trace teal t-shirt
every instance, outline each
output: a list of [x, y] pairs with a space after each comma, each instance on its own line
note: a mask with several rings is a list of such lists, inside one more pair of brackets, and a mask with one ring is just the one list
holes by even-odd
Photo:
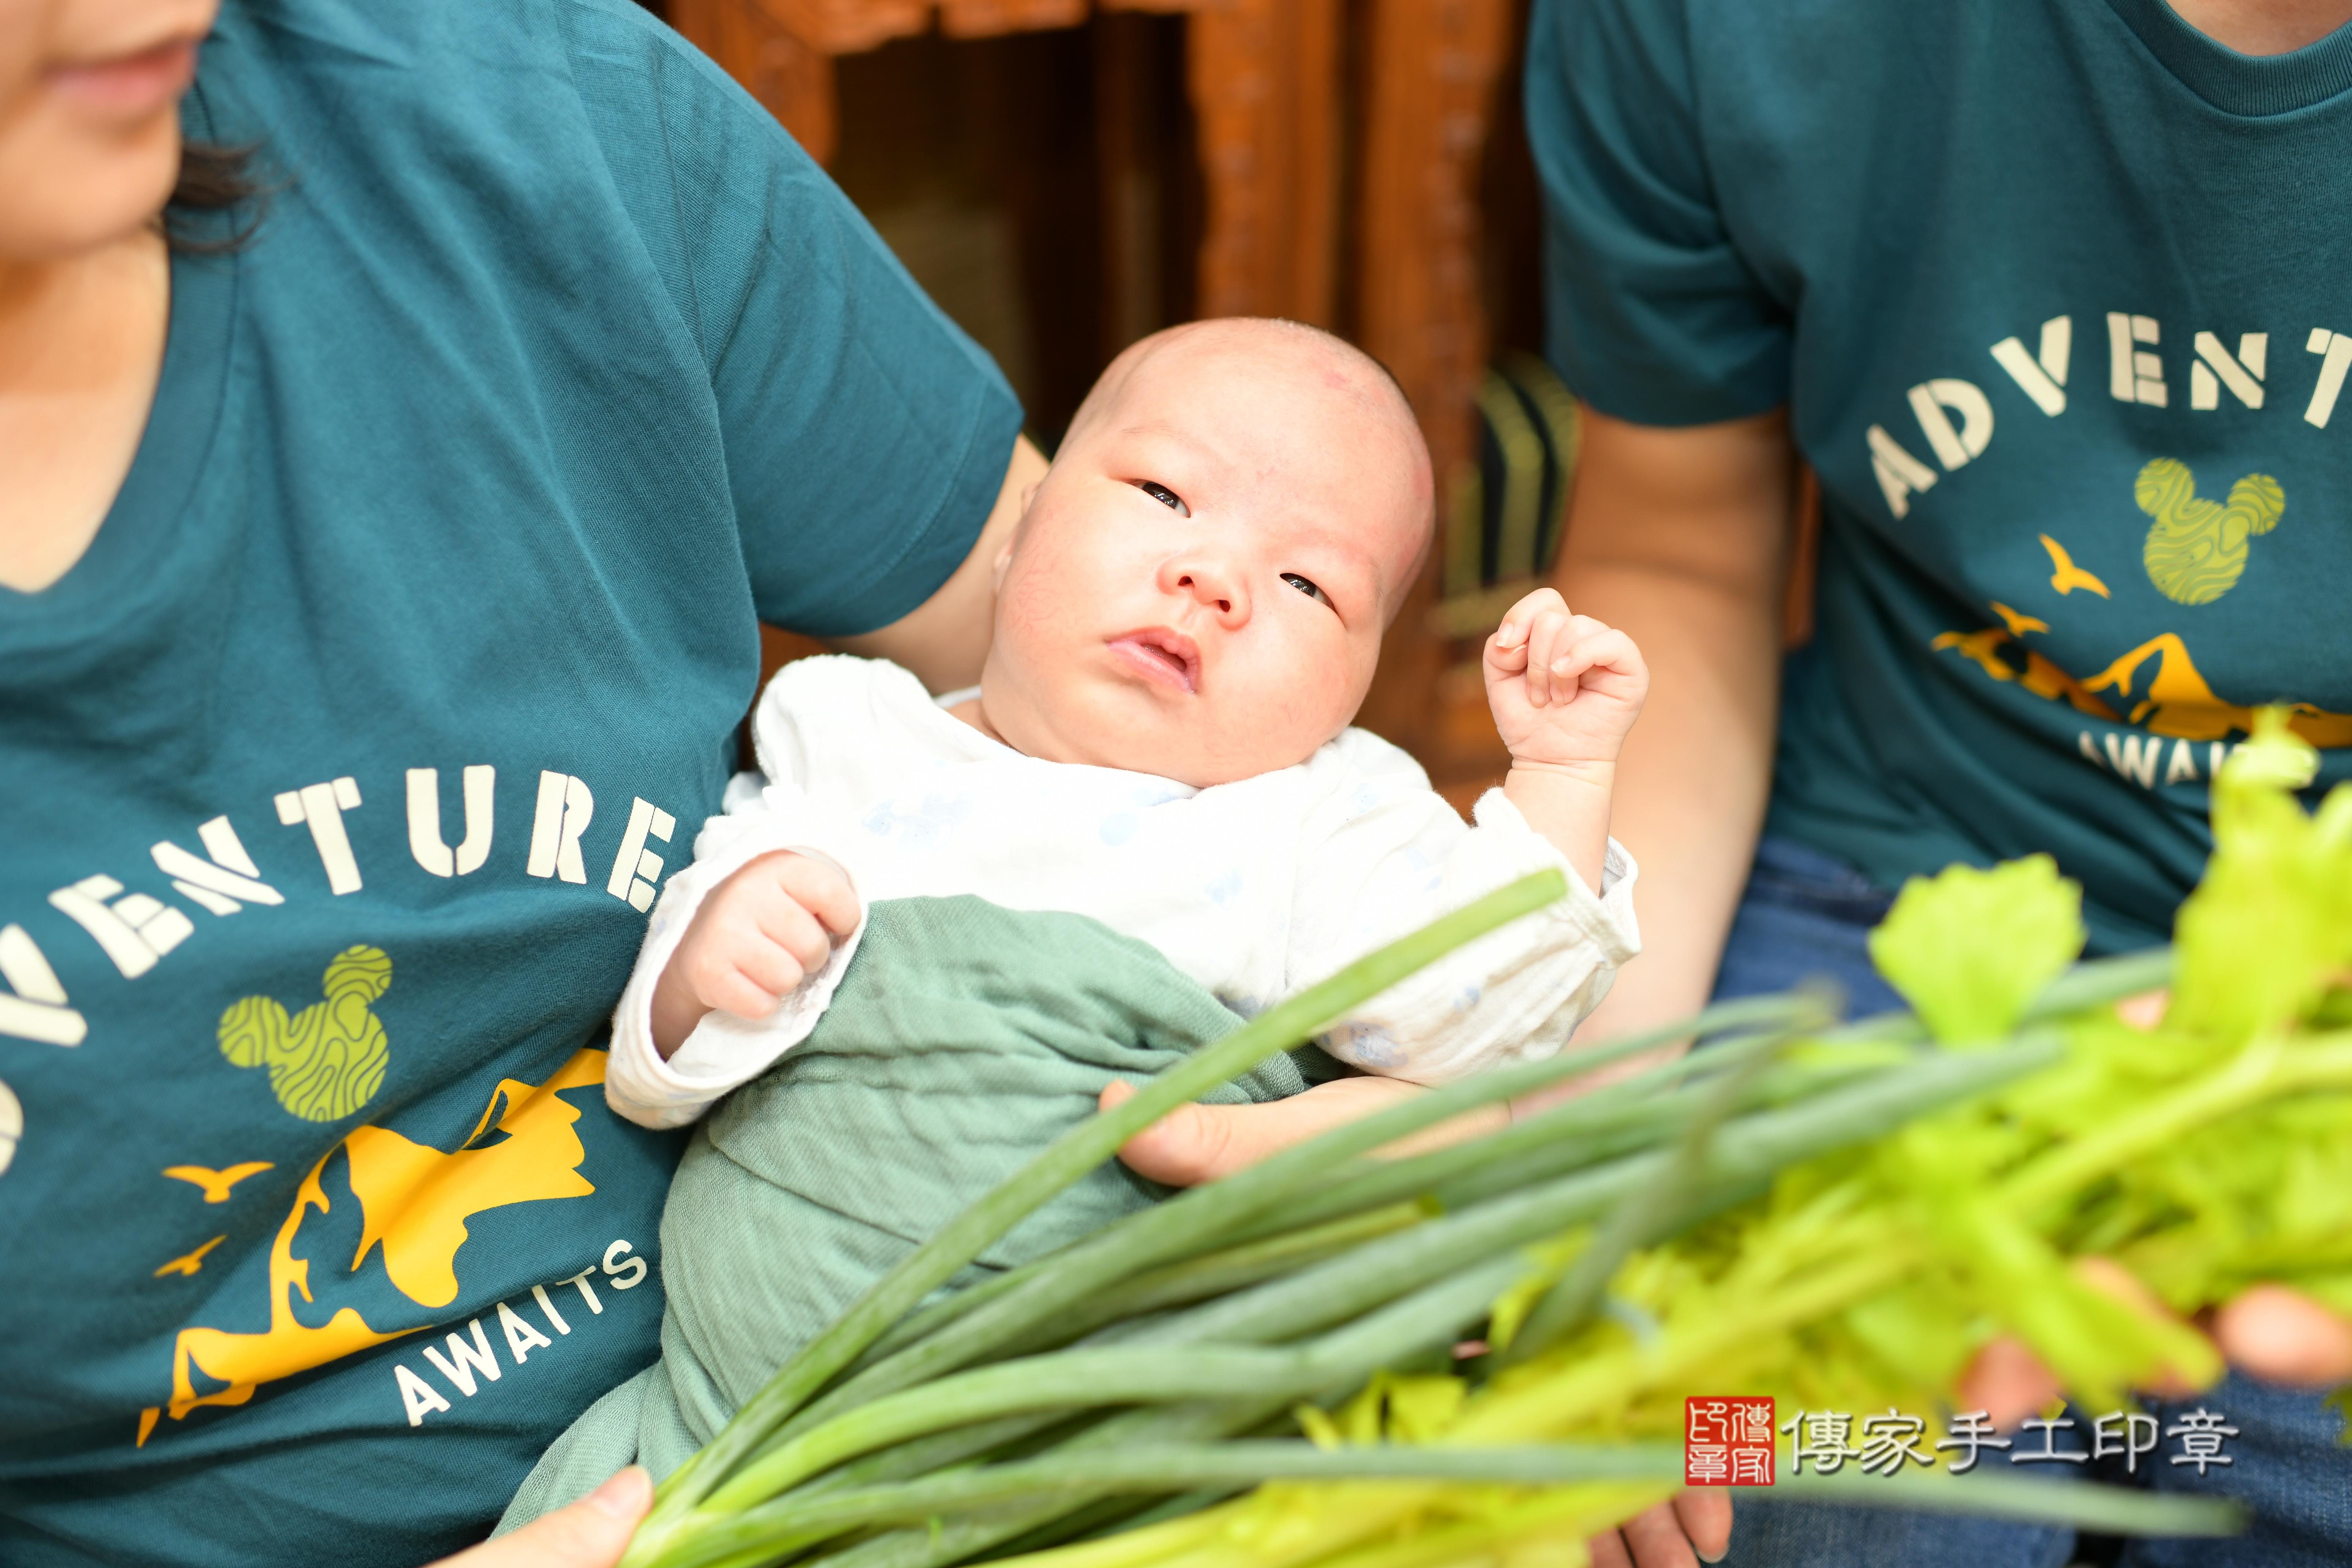
[[2241, 57], [2191, 29], [2157, 0], [1540, 0], [1527, 77], [1529, 129], [1547, 195], [1551, 356], [1571, 386], [1604, 412], [1649, 426], [1694, 426], [1790, 405], [1796, 444], [1822, 478], [1823, 523], [1815, 641], [1790, 664], [1769, 825], [1849, 861], [1885, 886], [1944, 865], [2050, 849], [2087, 890], [2095, 945], [2110, 950], [2162, 941], [2208, 850], [2208, 781], [2261, 703], [2294, 704], [2297, 728], [2323, 749], [2320, 786], [2352, 774], [2352, 532], [2346, 521], [2352, 480], [2352, 279], [2338, 263], [2352, 179], [2352, 30], [2272, 59]]
[[1020, 416], [995, 369], [924, 298], [822, 173], [723, 75], [626, 0], [230, 0], [204, 54], [189, 127], [215, 142], [261, 141], [276, 195], [249, 248], [177, 260], [163, 382], [128, 480], [86, 557], [46, 592], [0, 595], [0, 1562], [413, 1566], [483, 1532], [546, 1443], [656, 1351], [658, 1215], [678, 1143], [616, 1120], [602, 1097], [605, 1029], [657, 889], [718, 804], [757, 673], [757, 617], [822, 635], [870, 630], [920, 605], [965, 557], [1000, 488]]

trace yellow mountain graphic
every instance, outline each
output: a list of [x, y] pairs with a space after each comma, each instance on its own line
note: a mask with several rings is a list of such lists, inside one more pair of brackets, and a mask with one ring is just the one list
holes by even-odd
[[1996, 650], [2017, 642], [2015, 634], [2000, 626], [1971, 633], [1946, 632], [1932, 639], [1932, 650], [1956, 649], [1996, 680], [2016, 682], [2033, 694], [2053, 700], [2063, 698], [2081, 712], [2113, 721], [2118, 717], [2110, 707], [2042, 654], [2021, 647], [2024, 661], [2022, 668], [2011, 666]]
[[[2177, 634], [2164, 633], [2131, 650], [2084, 683], [2091, 690], [2116, 689], [2119, 696], [2130, 697], [2135, 675], [2149, 655], [2158, 657], [2158, 668], [2146, 688], [2146, 697], [2129, 712], [2128, 722], [2142, 723], [2157, 734], [2192, 740], [2219, 740], [2233, 732], [2252, 733], [2253, 713], [2252, 707], [2231, 704], [2217, 697], [2196, 667], [2184, 642]], [[2305, 702], [2293, 703], [2290, 727], [2314, 745], [2325, 748], [2352, 745], [2352, 716], [2329, 712]]]
[[[578, 1170], [586, 1153], [574, 1126], [581, 1113], [560, 1097], [562, 1090], [603, 1083], [608, 1057], [602, 1049], [584, 1048], [540, 1086], [502, 1079], [465, 1144], [448, 1153], [375, 1125], [356, 1128], [336, 1147], [348, 1156], [350, 1185], [362, 1210], [362, 1237], [348, 1268], [353, 1273], [379, 1244], [393, 1287], [423, 1308], [445, 1308], [459, 1294], [455, 1262], [472, 1215], [515, 1204], [586, 1195], [596, 1189]], [[269, 1328], [242, 1333], [196, 1325], [181, 1330], [174, 1343], [172, 1391], [166, 1405], [142, 1411], [137, 1440], [143, 1445], [164, 1413], [178, 1421], [198, 1406], [245, 1405], [259, 1384], [290, 1376], [430, 1325], [380, 1331], [346, 1305], [316, 1328], [296, 1318], [294, 1298], [313, 1304], [333, 1278], [313, 1282], [312, 1259], [297, 1252], [300, 1230], [309, 1214], [331, 1210], [321, 1176], [333, 1150], [310, 1169], [277, 1235], [268, 1263]], [[198, 1392], [196, 1373], [226, 1387]], [[475, 1148], [475, 1141], [494, 1131], [499, 1140]]]
[[[1996, 680], [2016, 683], [2047, 700], [2065, 700], [2081, 712], [2109, 721], [2141, 724], [2157, 735], [2196, 741], [2218, 741], [2232, 733], [2252, 733], [2253, 707], [2231, 703], [2217, 696], [2196, 666], [2183, 639], [2174, 633], [2162, 633], [2126, 653], [2089, 679], [2077, 679], [2035, 651], [2019, 647], [2022, 667], [2001, 656], [2018, 639], [2005, 627], [1996, 626], [1968, 633], [1948, 631], [1932, 639], [1931, 649], [1956, 651]], [[2321, 748], [2352, 746], [2352, 715], [2330, 712], [2307, 702], [2291, 703], [2290, 727], [2313, 744]], [[2158, 662], [2141, 700], [2124, 715], [2096, 694], [2112, 690], [2118, 698], [2130, 699], [2139, 669], [2152, 655]]]

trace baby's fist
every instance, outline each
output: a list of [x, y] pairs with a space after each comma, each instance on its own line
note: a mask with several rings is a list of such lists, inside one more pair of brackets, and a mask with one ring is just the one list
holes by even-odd
[[1513, 605], [1486, 646], [1484, 671], [1490, 704], [1499, 732], [1516, 763], [1557, 765], [1612, 762], [1646, 695], [1649, 676], [1639, 651], [1629, 637], [1590, 616], [1572, 614], [1557, 590], [1542, 587]]
[[651, 1006], [653, 1040], [664, 1060], [672, 1056], [707, 1013], [718, 1009], [749, 1021], [765, 1017], [786, 996], [829, 961], [835, 941], [855, 931], [859, 917], [859, 901], [846, 875], [828, 858], [781, 850], [747, 863], [706, 898], [656, 983]]

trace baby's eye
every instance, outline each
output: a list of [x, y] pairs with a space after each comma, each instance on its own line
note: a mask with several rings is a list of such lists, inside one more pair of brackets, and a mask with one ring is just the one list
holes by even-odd
[[1184, 501], [1172, 491], [1155, 482], [1148, 480], [1137, 481], [1137, 487], [1152, 499], [1173, 510], [1181, 516], [1190, 517], [1189, 509]]
[[1281, 574], [1282, 580], [1303, 595], [1328, 605], [1332, 604], [1327, 595], [1312, 581], [1296, 574], [1286, 573]]

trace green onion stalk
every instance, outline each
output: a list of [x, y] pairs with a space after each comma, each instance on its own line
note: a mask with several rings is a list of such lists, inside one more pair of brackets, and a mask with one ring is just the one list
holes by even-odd
[[627, 1560], [632, 1568], [653, 1560], [663, 1540], [807, 1399], [924, 1299], [1019, 1222], [1114, 1154], [1118, 1146], [1170, 1111], [1310, 1037], [1389, 986], [1478, 936], [1563, 896], [1566, 879], [1549, 869], [1509, 885], [1359, 961], [1161, 1074], [1122, 1105], [1074, 1129], [893, 1268], [825, 1331], [793, 1355], [707, 1446], [664, 1482]]
[[[1761, 1269], [1738, 1272], [1705, 1298], [1688, 1279], [1674, 1321], [1646, 1341], [1612, 1328], [1586, 1337], [1572, 1354], [1557, 1354], [1490, 1384], [1433, 1444], [1489, 1453], [1604, 1429], [1657, 1391], [1715, 1390], [1711, 1368], [1755, 1364], [1754, 1346], [1866, 1303], [1934, 1263], [1934, 1242], [1891, 1214], [1865, 1211], [1815, 1241], [1782, 1279], [1766, 1285]], [[1320, 1489], [1310, 1498], [1274, 1491], [1171, 1525], [1026, 1561], [1060, 1568], [1199, 1568], [1228, 1563], [1270, 1568], [1312, 1563], [1339, 1568], [1396, 1568], [1475, 1554], [1473, 1544], [1520, 1538], [1539, 1521], [1515, 1510], [1551, 1504], [1454, 1503], [1469, 1518], [1448, 1521], [1446, 1487], [1385, 1484]], [[2200, 1121], [2219, 1124], [2265, 1097], [2352, 1089], [2352, 1037], [2313, 1039], [2291, 1053], [2259, 1041], [2238, 1059], [2105, 1128], [2100, 1137], [2028, 1163], [1986, 1199], [1995, 1210], [2022, 1215], [2092, 1187]], [[2228, 1509], [2158, 1518], [2154, 1497], [2014, 1482], [1988, 1492], [1989, 1477], [1961, 1484], [1920, 1475], [1900, 1489], [1886, 1477], [1814, 1478], [1807, 1488], [1782, 1482], [1775, 1495], [1801, 1491], [1831, 1500], [1990, 1512], [2133, 1533], [2200, 1534], [2231, 1528]], [[1674, 1491], [1678, 1474], [1643, 1486], [1586, 1489], [1587, 1509], [1558, 1500], [1578, 1532], [1607, 1528]], [[2220, 1371], [2199, 1339], [2153, 1324], [2118, 1323], [2111, 1303], [2104, 1325], [2158, 1344], [2159, 1363], [2208, 1380]], [[1350, 1550], [1416, 1524], [1429, 1556]], [[2098, 1519], [2039, 1513], [2032, 1504], [2083, 1502]]]
[[[1551, 872], [1507, 888], [1374, 954], [1211, 1046], [1056, 1143], [910, 1256], [781, 1370], [703, 1451], [666, 1481], [625, 1561], [630, 1568], [740, 1568], [797, 1561], [839, 1568], [940, 1568], [983, 1554], [1046, 1568], [1414, 1568], [1607, 1529], [1675, 1489], [1683, 1393], [1770, 1393], [1788, 1408], [1939, 1408], [1972, 1355], [1997, 1334], [2022, 1338], [2080, 1396], [2117, 1401], [2152, 1374], [2208, 1380], [2221, 1370], [2201, 1335], [2090, 1288], [2074, 1260], [2115, 1258], [2184, 1314], [2255, 1279], [2282, 1279], [2352, 1310], [2352, 793], [2307, 816], [2285, 792], [2279, 725], [2269, 721], [2217, 787], [2217, 855], [2170, 951], [2081, 963], [2080, 892], [2043, 859], [1914, 881], [1872, 940], [1874, 957], [1913, 1011], [1838, 1026], [1832, 999], [1812, 991], [1723, 1004], [1674, 1026], [1440, 1088], [1125, 1219], [972, 1289], [920, 1305], [979, 1252], [1163, 1113], [1316, 1033], [1420, 966], [1561, 894]], [[1908, 1473], [1784, 1477], [1782, 1494], [2046, 1520], [2105, 1531], [2194, 1535], [2235, 1527], [2223, 1502]], [[1615, 1063], [1619, 1080], [1482, 1136], [1399, 1155], [1402, 1139]], [[2153, 1033], [2126, 1027], [2113, 1004], [2170, 983], [2176, 1003]], [[1643, 1062], [1693, 1037], [1703, 1049]]]

